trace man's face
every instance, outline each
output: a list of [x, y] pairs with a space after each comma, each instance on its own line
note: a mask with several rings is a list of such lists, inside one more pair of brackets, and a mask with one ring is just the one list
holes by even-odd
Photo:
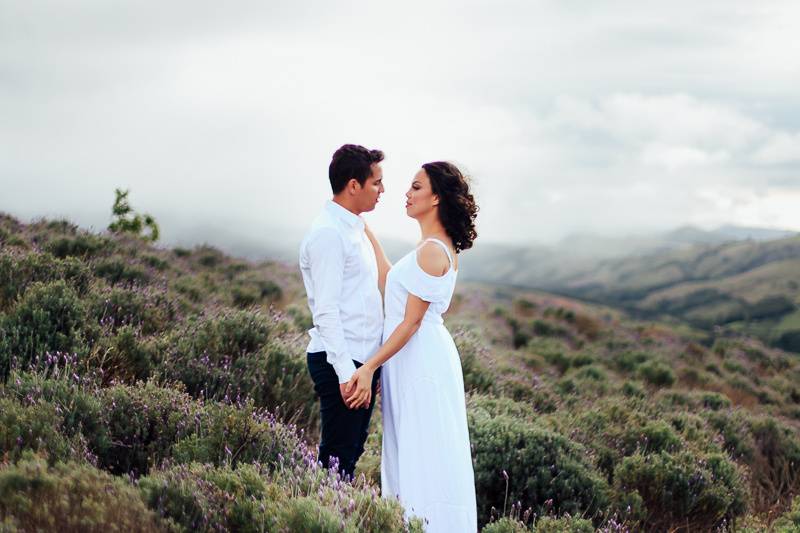
[[380, 196], [384, 191], [382, 169], [380, 163], [373, 163], [371, 166], [371, 173], [358, 193], [359, 205], [361, 212], [366, 212], [371, 211], [375, 208]]

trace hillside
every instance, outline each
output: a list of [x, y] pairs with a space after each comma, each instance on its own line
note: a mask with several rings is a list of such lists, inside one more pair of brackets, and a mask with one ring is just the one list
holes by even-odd
[[592, 272], [563, 281], [556, 290], [576, 297], [603, 302], [654, 316], [666, 314], [686, 320], [695, 326], [705, 329], [722, 326], [733, 331], [746, 331], [769, 343], [789, 350], [800, 351], [800, 331], [795, 325], [800, 299], [800, 236], [764, 242], [744, 241], [715, 245], [696, 246], [686, 250], [603, 262]]
[[[620, 307], [645, 318], [656, 319], [667, 316], [686, 321], [693, 326], [707, 331], [720, 326], [731, 332], [745, 332], [771, 345], [795, 352], [800, 351], [800, 309], [800, 236], [769, 239], [782, 233], [769, 230], [728, 227], [710, 233], [686, 227], [667, 234], [647, 246], [635, 241], [628, 243], [629, 253], [624, 253], [624, 243], [609, 244], [609, 240], [601, 240], [593, 246], [584, 239], [573, 239], [557, 248], [497, 248], [483, 251], [481, 256], [470, 258], [466, 264], [476, 269], [469, 276], [474, 280], [484, 280], [524, 287], [535, 287], [577, 298]], [[600, 255], [597, 247], [605, 247], [608, 255]], [[746, 240], [730, 240], [738, 236], [754, 237]]]
[[[154, 247], [135, 237], [87, 233], [65, 221], [38, 221], [27, 225], [0, 214], [0, 410], [0, 523], [7, 530], [107, 530], [112, 523], [136, 531], [422, 531], [423, 524], [405, 522], [398, 503], [379, 498], [380, 415], [376, 417], [354, 485], [318, 468], [313, 455], [318, 435], [318, 407], [304, 361], [305, 330], [310, 321], [295, 265], [269, 261], [256, 263], [230, 257], [209, 246], [167, 249]], [[764, 531], [769, 524], [779, 532], [800, 524], [800, 499], [791, 507], [800, 486], [800, 360], [746, 335], [708, 334], [677, 322], [644, 322], [609, 307], [580, 303], [567, 297], [482, 284], [461, 283], [446, 321], [462, 355], [480, 520], [485, 533], [532, 531]]]

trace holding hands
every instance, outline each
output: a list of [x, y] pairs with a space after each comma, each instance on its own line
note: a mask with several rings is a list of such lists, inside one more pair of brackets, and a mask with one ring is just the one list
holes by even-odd
[[370, 365], [365, 364], [358, 368], [349, 381], [345, 386], [345, 392], [348, 396], [344, 399], [347, 407], [353, 409], [362, 407], [366, 408], [370, 405], [372, 398], [372, 384], [375, 371]]

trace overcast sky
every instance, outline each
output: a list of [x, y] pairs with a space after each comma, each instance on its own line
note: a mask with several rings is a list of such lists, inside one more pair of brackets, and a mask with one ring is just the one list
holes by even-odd
[[130, 188], [133, 207], [156, 215], [169, 241], [194, 228], [224, 227], [233, 234], [256, 239], [296, 238], [330, 195], [326, 170], [333, 150], [347, 141], [385, 150], [385, 194], [369, 221], [380, 235], [415, 240], [416, 224], [405, 217], [403, 195], [421, 163], [439, 159], [453, 160], [472, 175], [480, 207], [479, 234], [487, 242], [547, 242], [578, 231], [618, 234], [665, 229], [688, 223], [709, 227], [726, 223], [800, 229], [800, 1], [603, 1], [586, 0], [453, 2], [214, 1], [0, 0], [0, 209], [26, 220], [38, 216], [63, 216], [99, 230], [107, 225], [115, 187]]

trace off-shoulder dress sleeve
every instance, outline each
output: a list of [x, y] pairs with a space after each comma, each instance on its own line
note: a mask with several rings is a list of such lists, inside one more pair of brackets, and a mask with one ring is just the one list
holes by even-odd
[[446, 300], [449, 295], [449, 291], [450, 287], [446, 279], [447, 274], [440, 276], [436, 276], [426, 273], [419, 264], [416, 252], [411, 259], [409, 267], [404, 269], [399, 279], [400, 283], [409, 293], [413, 294], [423, 300], [432, 303]]

